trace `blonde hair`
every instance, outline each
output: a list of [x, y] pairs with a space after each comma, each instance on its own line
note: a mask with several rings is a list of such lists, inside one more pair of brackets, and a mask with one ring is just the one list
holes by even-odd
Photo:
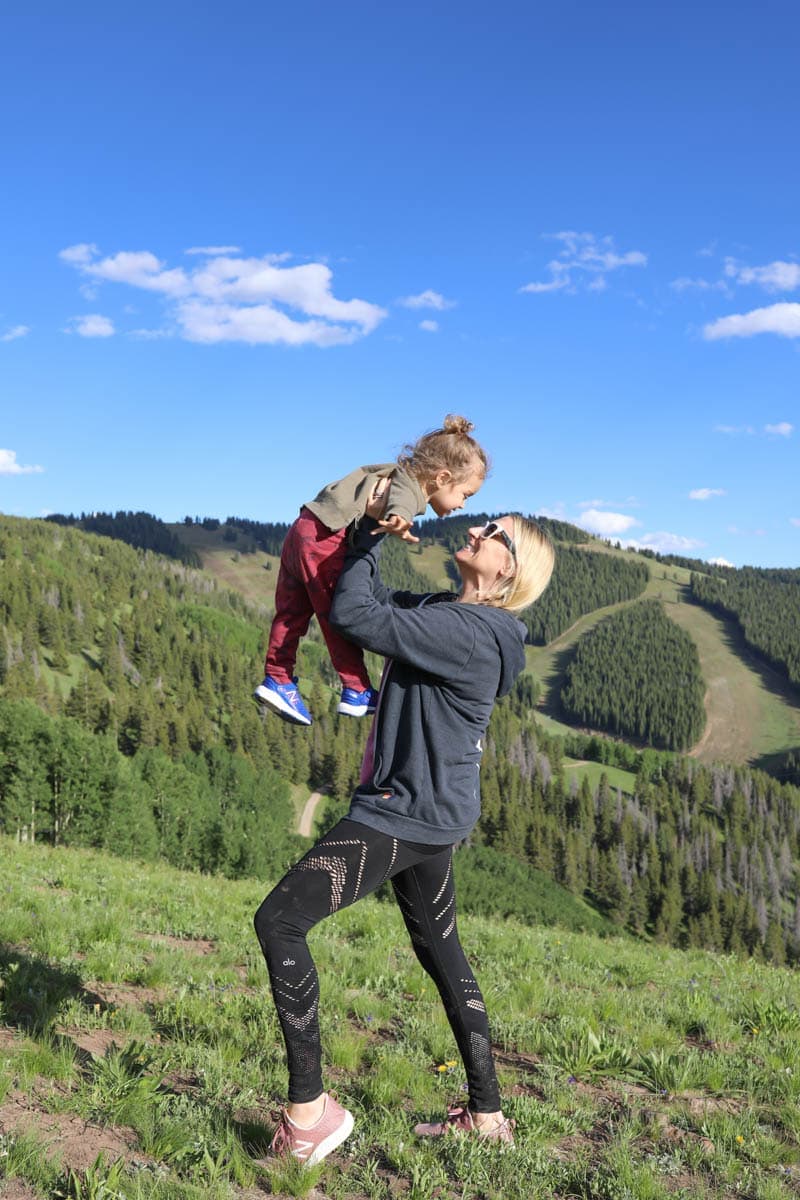
[[544, 591], [550, 582], [555, 560], [555, 551], [552, 541], [537, 523], [517, 514], [512, 514], [516, 555], [513, 574], [497, 583], [490, 593], [482, 597], [479, 602], [504, 609], [513, 613], [521, 612], [535, 601]]
[[457, 483], [477, 469], [484, 479], [489, 469], [489, 457], [478, 442], [470, 435], [475, 425], [464, 417], [448, 413], [444, 420], [443, 427], [425, 434], [415, 442], [405, 445], [401, 454], [397, 459], [398, 465], [419, 480], [433, 480], [441, 470], [449, 470]]

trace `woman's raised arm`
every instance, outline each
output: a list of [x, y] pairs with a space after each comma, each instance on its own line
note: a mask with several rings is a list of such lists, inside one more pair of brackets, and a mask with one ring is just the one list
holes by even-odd
[[372, 536], [376, 525], [371, 519], [365, 519], [358, 527], [339, 579], [330, 614], [331, 623], [337, 631], [358, 645], [387, 657], [399, 659], [428, 672], [446, 678], [458, 673], [470, 659], [474, 645], [474, 627], [457, 612], [452, 603], [407, 607], [410, 602], [423, 600], [406, 592], [391, 592], [381, 581], [378, 569], [381, 536]]

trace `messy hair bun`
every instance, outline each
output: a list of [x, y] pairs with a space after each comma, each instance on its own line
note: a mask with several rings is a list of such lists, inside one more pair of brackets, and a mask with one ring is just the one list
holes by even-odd
[[470, 434], [475, 427], [473, 423], [466, 418], [462, 416], [454, 414], [449, 414], [444, 418], [443, 427], [443, 432], [450, 434], [462, 434], [466, 435]]
[[414, 443], [407, 444], [398, 458], [398, 464], [419, 480], [432, 480], [441, 470], [449, 470], [457, 482], [476, 472], [484, 478], [490, 469], [488, 455], [471, 435], [474, 425], [465, 417], [449, 413], [444, 420], [443, 427], [423, 435]]

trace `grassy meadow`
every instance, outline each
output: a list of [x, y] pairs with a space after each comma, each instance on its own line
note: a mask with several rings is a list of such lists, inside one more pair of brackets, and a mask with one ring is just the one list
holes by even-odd
[[274, 1111], [286, 1087], [283, 1048], [250, 918], [269, 884], [225, 881], [86, 852], [17, 844], [0, 839], [0, 1195], [24, 1198], [214, 1200], [230, 1197], [309, 1196], [334, 1200], [568, 1200], [655, 1200], [662, 1197], [746, 1197], [768, 1200], [800, 1195], [800, 980], [795, 973], [723, 956], [466, 916], [460, 929], [489, 1003], [506, 1111], [517, 1119], [517, 1145], [512, 1151], [457, 1138], [419, 1145], [410, 1128], [466, 1094], [454, 1043], [434, 990], [417, 965], [394, 904], [369, 899], [329, 920], [311, 934], [322, 981], [322, 1023], [329, 1085], [357, 1116], [353, 1137], [321, 1166], [306, 1172], [268, 1158]]
[[635, 789], [636, 776], [632, 773], [619, 768], [599, 763], [576, 760], [564, 757], [563, 764], [565, 774], [568, 781], [575, 777], [579, 786], [584, 778], [588, 778], [589, 784], [593, 791], [599, 787], [603, 774], [607, 778], [609, 786], [612, 790], [617, 789], [628, 795], [634, 795]]

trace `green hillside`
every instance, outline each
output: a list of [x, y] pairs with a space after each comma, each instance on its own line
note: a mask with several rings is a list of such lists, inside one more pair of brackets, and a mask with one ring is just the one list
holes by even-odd
[[[724, 762], [768, 767], [775, 758], [800, 745], [800, 697], [781, 674], [748, 646], [732, 620], [709, 612], [690, 601], [688, 570], [649, 562], [650, 578], [642, 597], [599, 609], [580, 618], [571, 628], [548, 645], [526, 647], [528, 667], [543, 684], [540, 706], [547, 730], [568, 732], [559, 698], [567, 665], [579, 640], [607, 616], [643, 599], [661, 599], [670, 618], [689, 633], [697, 648], [705, 687], [706, 730], [689, 753], [703, 763]], [[593, 552], [617, 554], [621, 552], [586, 546]]]
[[[551, 732], [569, 732], [559, 700], [566, 667], [580, 638], [607, 616], [643, 599], [660, 599], [666, 604], [669, 617], [689, 633], [696, 645], [705, 682], [706, 729], [690, 753], [701, 762], [728, 762], [768, 768], [800, 743], [800, 696], [784, 676], [748, 645], [733, 620], [690, 603], [691, 570], [683, 566], [615, 548], [597, 538], [577, 543], [580, 532], [566, 525], [571, 541], [562, 544], [572, 553], [576, 550], [647, 568], [649, 578], [642, 596], [594, 609], [545, 646], [527, 647], [528, 668], [544, 684], [538, 707], [544, 727]], [[199, 555], [206, 570], [226, 586], [241, 592], [250, 602], [270, 607], [274, 594], [277, 560], [263, 553], [247, 554], [225, 539], [225, 526], [210, 532], [199, 526], [175, 525], [169, 529]], [[446, 567], [453, 547], [478, 517], [460, 517], [422, 523], [423, 544], [409, 552], [411, 564], [437, 589], [451, 587]], [[240, 532], [239, 547], [247, 543]], [[554, 534], [564, 532], [557, 522]], [[446, 544], [429, 540], [444, 537]]]
[[322, 1024], [328, 1082], [356, 1116], [355, 1135], [322, 1166], [305, 1174], [268, 1158], [274, 1110], [285, 1095], [284, 1051], [250, 917], [272, 881], [231, 882], [77, 850], [58, 850], [0, 839], [4, 894], [0, 920], [0, 1194], [20, 1200], [253, 1200], [266, 1194], [352, 1200], [554, 1200], [656, 1200], [746, 1196], [758, 1200], [789, 1200], [800, 1187], [800, 982], [796, 973], [716, 954], [690, 952], [464, 915], [459, 929], [488, 1001], [505, 1111], [517, 1120], [517, 1146], [505, 1153], [461, 1139], [417, 1145], [410, 1128], [464, 1096], [459, 1058], [436, 991], [418, 967], [395, 904], [369, 899], [327, 921], [312, 934], [322, 985]]
[[[267, 874], [296, 854], [297, 802], [313, 792], [324, 793], [316, 827], [326, 828], [346, 811], [359, 771], [368, 724], [336, 716], [336, 679], [317, 632], [305, 640], [298, 671], [315, 720], [309, 731], [259, 717], [250, 695], [260, 673], [267, 615], [204, 572], [104, 537], [53, 523], [0, 517], [0, 831], [22, 840], [104, 849], [236, 877]], [[472, 838], [475, 848], [500, 857], [484, 860], [482, 881], [469, 887], [485, 910], [551, 920], [543, 904], [547, 879], [559, 904], [582, 910], [586, 929], [603, 920], [636, 936], [759, 956], [778, 963], [800, 961], [797, 864], [800, 859], [800, 790], [730, 765], [708, 767], [646, 748], [640, 754], [621, 742], [573, 734], [556, 738], [532, 718], [538, 689], [526, 673], [492, 715], [482, 767], [483, 816]], [[422, 590], [428, 582], [419, 569], [424, 557], [392, 539], [386, 544], [383, 567], [388, 584]], [[663, 590], [684, 586], [657, 563], [648, 585]], [[608, 572], [585, 575], [606, 587]], [[227, 530], [203, 529], [226, 542]]]

